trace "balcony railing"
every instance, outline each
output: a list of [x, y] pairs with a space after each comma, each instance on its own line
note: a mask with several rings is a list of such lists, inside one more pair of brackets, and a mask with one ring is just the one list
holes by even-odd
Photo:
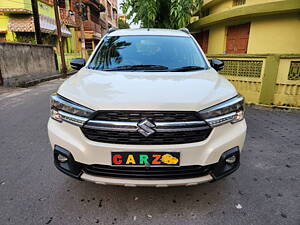
[[101, 33], [101, 28], [100, 24], [95, 23], [92, 21], [84, 21], [84, 30], [87, 31], [93, 31], [99, 33]]
[[65, 25], [71, 26], [75, 27], [78, 26], [75, 19], [75, 14], [73, 15], [71, 15], [69, 11], [63, 8], [60, 8], [60, 15], [61, 19]]

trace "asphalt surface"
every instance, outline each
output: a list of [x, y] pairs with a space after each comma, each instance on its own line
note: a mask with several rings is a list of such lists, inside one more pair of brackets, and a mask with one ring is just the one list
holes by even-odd
[[85, 224], [165, 224], [228, 224], [232, 225], [249, 224], [272, 224], [300, 225], [300, 111], [271, 110], [248, 107], [247, 112], [248, 132], [246, 144], [242, 156], [240, 169], [230, 176], [218, 182], [191, 187], [161, 188], [129, 188], [114, 186], [104, 186], [86, 182], [81, 182], [65, 176], [54, 167], [46, 127], [49, 114], [49, 94], [56, 90], [61, 81], [55, 80], [27, 89], [15, 89], [4, 92], [0, 95], [0, 225], [13, 224], [51, 224], [66, 225]]

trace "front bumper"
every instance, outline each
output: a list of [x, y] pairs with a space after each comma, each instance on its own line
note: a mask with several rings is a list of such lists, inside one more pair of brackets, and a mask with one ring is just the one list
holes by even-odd
[[[59, 146], [55, 146], [54, 153], [54, 164], [60, 171], [76, 179], [89, 181], [97, 184], [110, 185], [120, 185], [129, 187], [144, 186], [148, 186], [163, 187], [183, 185], [188, 186], [196, 185], [202, 183], [215, 181], [227, 176], [237, 170], [240, 164], [240, 154], [238, 146], [223, 153], [218, 163], [212, 165], [201, 167], [196, 166], [192, 167], [198, 169], [191, 169], [191, 166], [186, 170], [181, 167], [176, 168], [164, 168], [162, 167], [158, 170], [163, 171], [165, 170], [164, 174], [158, 174], [156, 169], [156, 173], [151, 173], [151, 170], [142, 168], [143, 173], [135, 174], [129, 172], [133, 169], [121, 172], [117, 175], [115, 171], [120, 171], [118, 167], [113, 167], [107, 166], [102, 170], [91, 170], [102, 175], [100, 176], [93, 174], [89, 168], [94, 167], [102, 167], [100, 166], [90, 166], [75, 161], [71, 153]], [[234, 163], [226, 163], [226, 159], [235, 156], [236, 160]], [[59, 155], [67, 158], [67, 161], [63, 162], [59, 161]], [[151, 178], [150, 175], [164, 177], [163, 179], [159, 179]], [[172, 174], [171, 179], [166, 177], [171, 174]], [[144, 176], [143, 178], [137, 179], [138, 176]], [[167, 171], [171, 169], [172, 173]], [[121, 177], [128, 177], [125, 179]], [[199, 171], [199, 177], [197, 174]]]
[[[65, 155], [68, 155], [74, 164], [68, 165], [66, 169], [55, 162], [56, 167], [63, 172], [78, 179], [85, 180], [100, 184], [107, 184], [129, 186], [154, 186], [159, 187], [183, 185], [194, 185], [206, 182], [210, 182], [221, 178], [228, 175], [236, 170], [239, 166], [239, 155], [244, 143], [246, 132], [246, 125], [245, 120], [235, 124], [227, 124], [213, 129], [210, 135], [205, 141], [187, 144], [167, 145], [125, 145], [101, 143], [88, 140], [82, 133], [79, 127], [64, 122], [60, 123], [50, 119], [48, 125], [48, 131], [51, 144], [55, 156], [59, 153], [58, 149], [65, 151]], [[200, 177], [163, 179], [124, 178], [101, 176], [86, 173], [82, 168], [86, 165], [100, 165], [111, 166], [111, 151], [153, 151], [174, 152], [179, 151], [181, 154], [181, 166], [200, 165], [204, 167], [210, 166], [210, 171], [205, 175], [201, 174]], [[228, 154], [228, 150], [232, 151], [233, 148], [238, 157], [237, 163], [230, 169], [224, 169], [229, 165], [224, 165], [224, 153]], [[78, 171], [73, 173], [69, 171]]]
[[116, 185], [128, 187], [161, 187], [182, 186], [192, 186], [197, 185], [203, 183], [211, 182], [213, 179], [211, 175], [209, 175], [201, 177], [188, 179], [184, 179], [176, 180], [178, 179], [164, 180], [135, 180], [131, 179], [131, 180], [126, 179], [126, 180], [122, 179], [112, 178], [98, 177], [92, 176], [88, 174], [82, 174], [81, 179], [82, 177], [82, 180], [93, 182], [97, 184], [108, 185]]

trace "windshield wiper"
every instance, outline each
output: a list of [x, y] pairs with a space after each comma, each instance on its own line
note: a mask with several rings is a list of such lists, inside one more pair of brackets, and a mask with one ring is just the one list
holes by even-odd
[[163, 71], [168, 70], [168, 67], [160, 65], [127, 65], [125, 66], [121, 66], [113, 68], [107, 68], [102, 70], [105, 71], [118, 71], [135, 70], [148, 70], [152, 71], [154, 70]]
[[181, 67], [169, 70], [171, 72], [177, 72], [192, 71], [198, 70], [202, 70], [206, 69], [204, 67], [196, 66], [184, 66], [186, 67]]

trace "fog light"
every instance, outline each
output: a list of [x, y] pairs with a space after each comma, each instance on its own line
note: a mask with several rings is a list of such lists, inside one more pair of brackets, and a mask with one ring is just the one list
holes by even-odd
[[226, 162], [226, 163], [230, 164], [234, 164], [235, 163], [237, 159], [235, 155], [234, 155], [230, 157], [225, 160]]
[[234, 120], [231, 121], [231, 123], [235, 123], [240, 121], [244, 119], [244, 111], [240, 111], [236, 113]]
[[68, 158], [60, 154], [57, 156], [58, 161], [62, 163], [66, 162], [67, 160], [68, 162]]
[[51, 109], [50, 114], [51, 114], [51, 118], [59, 122], [62, 122], [62, 120], [61, 116], [59, 112], [53, 109]]

